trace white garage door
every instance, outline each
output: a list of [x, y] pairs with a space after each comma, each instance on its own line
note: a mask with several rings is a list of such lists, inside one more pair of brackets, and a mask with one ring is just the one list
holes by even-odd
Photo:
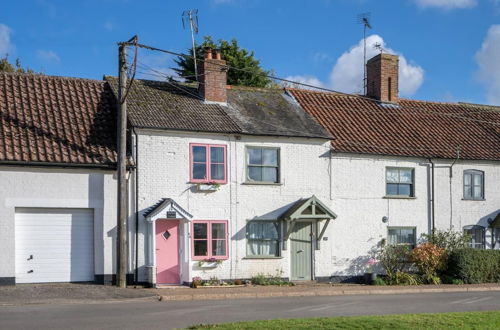
[[94, 281], [94, 254], [93, 213], [90, 209], [45, 209], [17, 208], [15, 218], [16, 278], [16, 283], [65, 282]]

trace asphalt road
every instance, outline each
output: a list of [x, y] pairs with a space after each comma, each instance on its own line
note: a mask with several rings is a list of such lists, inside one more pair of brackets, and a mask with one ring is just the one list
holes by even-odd
[[262, 319], [316, 317], [412, 313], [427, 313], [473, 311], [500, 310], [500, 292], [471, 292], [469, 293], [448, 293], [385, 295], [365, 295], [318, 297], [295, 297], [237, 300], [183, 301], [158, 302], [146, 301], [81, 304], [54, 304], [11, 306], [0, 307], [0, 329], [140, 329], [158, 329], [179, 328], [202, 323], [215, 323]]

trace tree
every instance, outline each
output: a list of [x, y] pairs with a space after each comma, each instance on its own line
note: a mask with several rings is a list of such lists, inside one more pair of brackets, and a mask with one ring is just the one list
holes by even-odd
[[8, 60], [8, 54], [6, 54], [5, 57], [0, 59], [0, 72], [30, 73], [34, 73], [33, 69], [28, 68], [24, 69], [22, 68], [20, 59], [16, 59], [15, 64], [11, 64]]
[[[216, 43], [210, 36], [205, 36], [202, 44], [196, 47], [196, 58], [203, 61], [204, 55], [205, 47], [210, 47], [213, 49], [220, 49], [222, 57], [226, 61], [228, 66], [237, 69], [229, 69], [227, 76], [227, 83], [231, 85], [238, 85], [256, 87], [266, 87], [272, 84], [272, 80], [266, 76], [272, 72], [263, 70], [260, 66], [260, 61], [254, 58], [254, 52], [241, 48], [238, 44], [236, 38], [229, 41], [221, 39]], [[191, 57], [179, 56], [174, 60], [179, 67], [173, 69], [177, 74], [187, 80], [192, 82], [196, 81], [194, 66], [194, 61], [192, 57], [192, 47], [186, 55]], [[198, 61], [198, 67], [204, 62]], [[246, 70], [245, 71], [237, 70], [238, 69]]]

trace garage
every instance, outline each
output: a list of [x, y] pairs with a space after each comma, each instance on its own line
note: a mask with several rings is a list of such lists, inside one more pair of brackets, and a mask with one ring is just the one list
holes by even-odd
[[15, 219], [15, 233], [16, 283], [72, 282], [94, 281], [94, 240], [93, 209], [73, 209], [57, 208], [53, 209], [43, 208], [16, 208]]

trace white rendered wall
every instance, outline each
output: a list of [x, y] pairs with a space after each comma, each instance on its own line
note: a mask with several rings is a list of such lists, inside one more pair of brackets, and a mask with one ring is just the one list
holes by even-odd
[[116, 182], [111, 171], [69, 169], [59, 169], [1, 166], [0, 171], [0, 249], [1, 253], [0, 264], [0, 277], [15, 277], [15, 228], [14, 223], [16, 207], [57, 208], [88, 208], [93, 209], [94, 217], [94, 259], [95, 274], [113, 274], [114, 270], [116, 211]]

